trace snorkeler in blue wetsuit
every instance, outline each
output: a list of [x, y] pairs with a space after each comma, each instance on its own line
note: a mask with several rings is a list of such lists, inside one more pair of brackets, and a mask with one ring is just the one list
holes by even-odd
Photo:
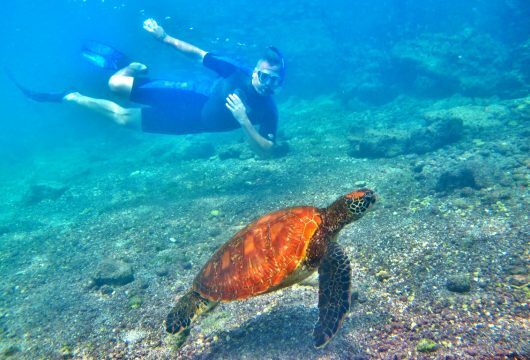
[[284, 60], [280, 52], [274, 47], [269, 47], [253, 69], [249, 70], [238, 66], [214, 54], [170, 36], [152, 18], [144, 21], [144, 29], [157, 39], [173, 47], [186, 55], [199, 61], [208, 68], [216, 72], [220, 77], [208, 94], [191, 89], [187, 83], [148, 79], [140, 76], [148, 70], [144, 64], [132, 63], [112, 75], [109, 80], [110, 90], [127, 97], [134, 102], [145, 105], [141, 108], [125, 108], [112, 101], [85, 96], [77, 92], [54, 94], [51, 100], [46, 100], [46, 94], [31, 91], [17, 84], [28, 97], [41, 101], [62, 101], [76, 104], [100, 113], [118, 124], [147, 132], [169, 134], [186, 134], [206, 132], [221, 132], [242, 128], [251, 148], [259, 154], [268, 154], [275, 144], [278, 119], [277, 108], [271, 96], [281, 85], [285, 76]]

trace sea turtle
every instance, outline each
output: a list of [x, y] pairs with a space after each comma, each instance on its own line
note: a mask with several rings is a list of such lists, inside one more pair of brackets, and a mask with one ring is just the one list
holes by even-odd
[[194, 279], [191, 289], [181, 297], [166, 319], [166, 330], [170, 333], [183, 335], [182, 343], [189, 332], [189, 328], [193, 320], [199, 315], [211, 309], [221, 302], [242, 300], [292, 285], [306, 278], [318, 269], [319, 279], [319, 317], [313, 333], [315, 347], [319, 348], [325, 346], [339, 329], [345, 316], [349, 310], [351, 293], [351, 271], [348, 258], [336, 241], [338, 234], [344, 226], [353, 221], [360, 219], [376, 200], [374, 192], [368, 189], [359, 189], [340, 197], [327, 208], [318, 208], [311, 206], [292, 207], [279, 210], [260, 217], [242, 229], [216, 251]]

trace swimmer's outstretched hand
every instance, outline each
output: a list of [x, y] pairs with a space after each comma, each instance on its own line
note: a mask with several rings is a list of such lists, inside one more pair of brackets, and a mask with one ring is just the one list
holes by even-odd
[[150, 18], [144, 21], [143, 26], [144, 30], [152, 34], [155, 38], [159, 40], [163, 40], [167, 35], [162, 26], [158, 25], [157, 23], [154, 19]]

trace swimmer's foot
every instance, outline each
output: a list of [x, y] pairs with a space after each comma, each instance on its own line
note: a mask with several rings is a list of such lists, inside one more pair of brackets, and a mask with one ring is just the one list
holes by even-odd
[[148, 69], [146, 65], [142, 63], [136, 62], [131, 62], [127, 67], [137, 74], [144, 74], [148, 72]]
[[141, 63], [137, 62], [133, 62], [131, 63], [125, 67], [117, 71], [114, 75], [133, 76], [139, 75], [141, 74], [145, 74], [149, 71], [148, 70], [147, 66]]
[[75, 101], [81, 97], [82, 95], [78, 92], [73, 92], [66, 94], [62, 99], [62, 100], [67, 101]]

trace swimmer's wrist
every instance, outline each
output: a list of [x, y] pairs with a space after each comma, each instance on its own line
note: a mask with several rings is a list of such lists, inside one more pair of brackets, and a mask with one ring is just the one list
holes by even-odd
[[163, 30], [161, 34], [157, 36], [157, 39], [161, 41], [164, 41], [167, 36], [168, 36], [166, 32], [164, 31]]

